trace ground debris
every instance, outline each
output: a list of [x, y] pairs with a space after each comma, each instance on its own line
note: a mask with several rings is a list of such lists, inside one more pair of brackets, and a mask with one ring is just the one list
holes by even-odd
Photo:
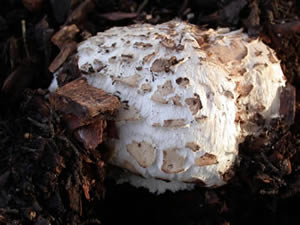
[[[0, 185], [1, 189], [0, 198], [0, 224], [17, 224], [31, 221], [32, 224], [67, 224], [63, 221], [73, 221], [73, 225], [86, 221], [87, 215], [91, 211], [85, 206], [103, 198], [104, 192], [105, 162], [104, 164], [102, 154], [99, 150], [93, 149], [85, 149], [69, 135], [65, 132], [61, 122], [61, 116], [55, 113], [49, 103], [45, 98], [46, 92], [41, 91], [26, 91], [25, 100], [20, 109], [20, 115], [16, 121], [10, 121], [9, 124], [18, 124], [18, 126], [8, 127], [7, 122], [0, 120], [0, 136], [2, 141], [0, 146], [1, 166]], [[4, 132], [7, 129], [12, 129], [12, 131]]]
[[63, 113], [65, 122], [72, 133], [74, 133], [78, 140], [84, 143], [84, 146], [88, 149], [95, 149], [103, 140], [103, 136], [104, 130], [107, 126], [106, 119], [113, 116], [120, 106], [120, 103], [118, 98], [100, 89], [95, 88], [87, 84], [87, 80], [84, 78], [80, 78], [64, 85], [51, 94], [49, 99], [52, 106], [56, 111]]
[[[300, 1], [294, 0], [275, 0], [271, 1], [255, 0], [239, 0], [152, 1], [122, 0], [118, 1], [88, 0], [47, 0], [21, 1], [8, 0], [1, 2], [0, 13], [0, 65], [1, 69], [0, 84], [1, 90], [0, 125], [0, 224], [34, 224], [38, 225], [77, 224], [205, 224], [209, 225], [262, 224], [282, 225], [283, 224], [299, 224], [300, 162], [299, 137], [300, 109], [300, 67], [299, 60], [300, 53], [299, 24]], [[207, 27], [229, 26], [233, 30], [241, 28], [251, 36], [259, 36], [275, 50], [288, 81], [296, 87], [296, 117], [294, 123], [289, 118], [293, 117], [291, 110], [283, 106], [282, 113], [286, 113], [288, 126], [266, 131], [261, 137], [252, 137], [241, 148], [241, 159], [238, 173], [227, 186], [211, 190], [199, 187], [192, 191], [185, 191], [155, 196], [142, 189], [136, 189], [128, 185], [117, 185], [108, 179], [104, 185], [106, 166], [104, 162], [104, 146], [88, 149], [67, 132], [76, 129], [86, 124], [74, 119], [68, 125], [60, 126], [64, 118], [52, 109], [50, 103], [44, 100], [47, 92], [38, 88], [47, 88], [52, 77], [48, 69], [58, 52], [74, 40], [73, 46], [86, 37], [114, 26], [121, 26], [138, 23], [159, 23], [167, 21], [176, 17], [195, 24], [202, 24]], [[81, 76], [76, 57], [70, 57], [75, 48], [65, 50], [50, 68], [54, 72], [65, 60], [64, 69], [58, 71], [58, 84], [62, 86]], [[62, 35], [56, 47], [50, 38], [68, 26], [72, 27], [69, 39], [69, 33]], [[108, 137], [119, 138], [114, 123], [111, 119], [107, 124], [106, 132]], [[24, 48], [24, 35], [30, 55], [29, 73], [23, 70], [26, 54]], [[168, 62], [165, 66], [159, 66], [158, 71], [172, 73], [172, 65]], [[21, 32], [21, 20], [26, 22], [26, 32]], [[37, 88], [34, 91], [23, 91], [29, 87]], [[28, 96], [22, 100], [11, 96]], [[149, 63], [152, 57], [148, 57], [144, 63]], [[76, 25], [80, 32], [72, 28]], [[179, 86], [183, 82], [175, 80]]]

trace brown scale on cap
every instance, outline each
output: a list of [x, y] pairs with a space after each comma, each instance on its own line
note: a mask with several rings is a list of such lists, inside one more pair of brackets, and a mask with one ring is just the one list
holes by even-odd
[[[145, 56], [143, 59], [143, 63], [148, 63], [153, 59], [156, 54], [156, 52], [154, 52], [150, 54]], [[153, 72], [155, 72], [154, 70]], [[154, 69], [155, 71], [155, 68]], [[157, 71], [157, 68], [156, 69]]]
[[183, 105], [181, 102], [182, 98], [178, 95], [176, 95], [174, 96], [169, 98], [169, 102], [170, 100], [174, 105], [182, 107]]
[[216, 164], [218, 163], [217, 157], [214, 155], [209, 153], [205, 153], [203, 156], [196, 158], [195, 159], [195, 165], [200, 166], [206, 166]]
[[137, 48], [145, 49], [153, 47], [153, 45], [149, 43], [139, 42], [135, 42], [133, 46]]
[[155, 60], [152, 64], [151, 68], [150, 69], [151, 72], [155, 72], [159, 73], [160, 72], [164, 72], [168, 73], [172, 71], [171, 68], [173, 66], [177, 64], [182, 61], [184, 60], [182, 59], [177, 60], [176, 56], [172, 56], [172, 57], [168, 59], [164, 58], [160, 58]]
[[241, 84], [240, 82], [236, 82], [236, 86], [235, 90], [238, 92], [241, 97], [244, 97], [249, 95], [253, 88], [253, 85], [251, 84]]
[[189, 107], [189, 108], [193, 115], [197, 114], [202, 108], [202, 104], [200, 98], [201, 97], [197, 94], [194, 94], [195, 97], [191, 98], [187, 98], [186, 97], [185, 102]]
[[139, 83], [139, 81], [141, 77], [139, 74], [136, 74], [131, 76], [118, 78], [113, 78], [114, 81], [117, 81], [128, 86], [133, 88], [137, 88]]
[[143, 83], [141, 86], [141, 88], [136, 92], [139, 94], [143, 94], [148, 93], [152, 91], [152, 87], [151, 84], [147, 83]]
[[183, 127], [187, 125], [186, 122], [186, 120], [184, 119], [167, 119], [169, 120], [164, 120], [163, 128], [164, 127], [175, 128], [179, 127]]
[[171, 148], [163, 151], [163, 164], [161, 168], [162, 171], [166, 173], [172, 174], [173, 173], [179, 173], [184, 171], [185, 170], [184, 166], [185, 162], [185, 157], [184, 157], [179, 154], [179, 149], [175, 148]]
[[157, 89], [152, 96], [151, 99], [156, 102], [162, 104], [167, 104], [168, 102], [164, 97], [170, 94], [174, 93], [175, 89], [173, 88], [171, 80], [167, 80], [163, 85], [159, 85], [157, 88]]
[[190, 149], [194, 152], [196, 152], [200, 150], [200, 145], [194, 142], [187, 142], [185, 145], [185, 147]]
[[144, 141], [140, 142], [134, 141], [132, 143], [127, 145], [127, 150], [131, 155], [138, 163], [140, 166], [146, 168], [150, 166], [154, 163], [156, 156], [156, 150], [151, 144]]
[[182, 77], [184, 78], [180, 77], [176, 79], [176, 83], [180, 86], [186, 88], [188, 86], [190, 82], [188, 78], [186, 77]]

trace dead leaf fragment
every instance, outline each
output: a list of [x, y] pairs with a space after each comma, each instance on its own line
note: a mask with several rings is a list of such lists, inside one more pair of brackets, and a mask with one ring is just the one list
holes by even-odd
[[67, 42], [72, 41], [73, 41], [77, 33], [80, 31], [78, 27], [74, 24], [70, 25], [63, 26], [58, 32], [57, 32], [52, 36], [51, 41], [51, 42], [57, 46], [61, 49]]

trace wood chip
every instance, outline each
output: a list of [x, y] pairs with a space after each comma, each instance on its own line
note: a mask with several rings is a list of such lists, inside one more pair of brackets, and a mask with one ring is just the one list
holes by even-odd
[[54, 44], [61, 49], [62, 49], [65, 44], [71, 41], [73, 41], [77, 33], [80, 31], [78, 27], [74, 24], [70, 25], [68, 25], [64, 26], [52, 36], [51, 40], [53, 44]]
[[57, 69], [61, 67], [61, 66], [67, 59], [67, 58], [75, 52], [77, 44], [75, 41], [72, 41], [67, 44], [68, 45], [63, 46], [60, 52], [52, 62], [48, 68], [50, 72], [54, 73]]
[[287, 125], [291, 125], [294, 123], [296, 112], [296, 89], [292, 85], [288, 84], [287, 85], [282, 91], [280, 95], [280, 115], [283, 116], [284, 119]]
[[68, 114], [72, 114], [83, 119], [88, 119], [96, 116], [100, 114], [112, 114], [120, 107], [120, 103], [118, 98], [100, 89], [90, 86], [84, 78], [82, 78], [71, 82], [58, 89], [50, 95], [49, 101], [54, 108], [59, 111]]
[[95, 10], [95, 4], [93, 0], [85, 0], [74, 10], [72, 12], [68, 17], [67, 20], [67, 24], [71, 24], [73, 23], [78, 24], [82, 22], [89, 14], [94, 8]]
[[102, 143], [103, 139], [103, 134], [107, 124], [105, 120], [101, 120], [97, 121], [97, 120], [92, 123], [85, 126], [83, 126], [77, 129], [74, 133], [76, 138], [83, 143], [86, 149], [95, 149], [98, 145]]

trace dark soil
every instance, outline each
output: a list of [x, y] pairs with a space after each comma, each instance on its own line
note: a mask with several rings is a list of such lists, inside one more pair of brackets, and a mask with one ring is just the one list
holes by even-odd
[[[300, 2], [296, 0], [177, 0], [109, 0], [6, 0], [1, 2], [0, 13], [0, 157], [0, 224], [145, 224], [226, 225], [269, 224], [273, 225], [300, 224], [299, 204], [300, 200], [300, 49]], [[143, 189], [136, 189], [126, 184], [118, 185], [104, 177], [108, 168], [105, 162], [105, 145], [100, 145], [94, 150], [87, 150], [66, 131], [60, 115], [53, 111], [45, 96], [52, 77], [51, 70], [61, 64], [65, 59], [59, 52], [71, 55], [75, 45], [86, 37], [111, 27], [144, 22], [156, 24], [176, 17], [200, 25], [211, 27], [226, 26], [235, 29], [242, 27], [252, 36], [261, 38], [276, 51], [287, 79], [296, 89], [297, 96], [295, 121], [274, 121], [274, 128], [255, 140], [251, 136], [240, 148], [241, 162], [229, 184], [218, 189], [208, 189], [199, 187], [192, 191], [182, 191], [174, 194], [169, 192], [158, 196], [149, 193]], [[50, 38], [59, 31], [62, 26], [75, 24], [77, 28], [71, 27], [66, 40], [60, 37], [56, 41]]]

